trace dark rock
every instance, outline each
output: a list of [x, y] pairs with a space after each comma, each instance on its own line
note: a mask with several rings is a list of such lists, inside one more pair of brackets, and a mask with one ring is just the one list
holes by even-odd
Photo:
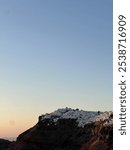
[[3, 139], [0, 139], [0, 150], [7, 150], [7, 149], [11, 142], [7, 140]]

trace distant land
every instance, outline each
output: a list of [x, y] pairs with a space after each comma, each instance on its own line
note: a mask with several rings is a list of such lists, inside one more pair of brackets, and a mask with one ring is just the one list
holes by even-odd
[[5, 139], [9, 141], [16, 141], [16, 137], [3, 137], [0, 139]]

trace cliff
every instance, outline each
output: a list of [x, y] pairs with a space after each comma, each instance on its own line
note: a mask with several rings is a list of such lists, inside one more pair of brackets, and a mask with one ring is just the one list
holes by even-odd
[[10, 145], [11, 146], [7, 149], [10, 150], [112, 150], [113, 144], [113, 129], [112, 116], [112, 112], [106, 112], [102, 113], [98, 112], [89, 112], [76, 109], [76, 110], [66, 108], [64, 109], [60, 109], [52, 113], [43, 115], [39, 117], [39, 121], [38, 122], [35, 126], [24, 132], [18, 136], [17, 141]]

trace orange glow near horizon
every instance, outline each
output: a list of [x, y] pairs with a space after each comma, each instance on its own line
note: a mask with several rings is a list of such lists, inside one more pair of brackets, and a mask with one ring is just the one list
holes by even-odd
[[1, 138], [4, 137], [2, 138], [7, 137], [14, 137], [14, 138], [16, 137], [23, 132], [30, 128], [36, 124], [36, 120], [32, 120], [28, 121], [25, 123], [25, 122], [22, 118], [21, 122], [20, 120], [15, 121], [17, 120], [3, 120], [0, 125], [0, 136]]
[[7, 112], [3, 111], [3, 113], [0, 113], [1, 122], [0, 125], [0, 138], [5, 137], [13, 137], [15, 138], [20, 134], [30, 128], [36, 124], [38, 120], [37, 117], [38, 119], [38, 115], [36, 112], [36, 115], [32, 114], [32, 115], [28, 112], [18, 113], [19, 112], [11, 113], [7, 114]]

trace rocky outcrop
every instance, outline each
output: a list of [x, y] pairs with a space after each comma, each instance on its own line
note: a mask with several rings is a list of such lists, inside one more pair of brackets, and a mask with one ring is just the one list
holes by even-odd
[[8, 146], [12, 143], [9, 141], [4, 139], [0, 139], [0, 150], [7, 150]]
[[94, 123], [94, 129], [93, 127], [91, 131], [95, 133], [93, 134], [92, 134], [91, 138], [82, 146], [81, 150], [113, 150], [113, 126], [111, 125], [105, 126], [100, 122], [96, 123]]
[[[35, 126], [18, 136], [17, 141], [10, 145], [10, 148], [7, 150], [112, 150], [113, 144], [113, 124], [108, 122], [110, 121], [107, 117], [107, 119], [100, 120], [88, 123], [83, 126], [79, 126], [79, 123], [75, 117], [65, 118], [59, 117], [59, 119], [55, 121], [51, 117], [47, 117], [43, 116], [45, 117], [40, 117], [39, 121]], [[56, 116], [53, 115], [53, 118], [56, 118]], [[109, 115], [109, 118], [112, 117], [112, 113], [110, 117]]]

